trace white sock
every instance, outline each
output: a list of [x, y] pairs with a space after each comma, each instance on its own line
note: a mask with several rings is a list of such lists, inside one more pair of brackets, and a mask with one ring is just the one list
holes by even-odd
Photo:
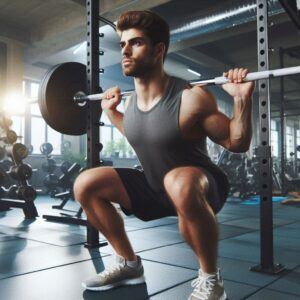
[[135, 259], [137, 260], [132, 261], [126, 260], [126, 264], [130, 267], [132, 268], [136, 268], [139, 264], [139, 262], [137, 258]]
[[202, 273], [205, 278], [209, 277], [210, 276], [217, 276], [218, 272], [217, 270], [215, 273], [209, 273], [211, 274], [207, 273], [205, 273], [202, 269]]

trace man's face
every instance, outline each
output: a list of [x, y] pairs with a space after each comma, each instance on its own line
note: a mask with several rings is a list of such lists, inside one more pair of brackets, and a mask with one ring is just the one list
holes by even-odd
[[124, 75], [128, 76], [139, 77], [155, 68], [156, 62], [154, 55], [154, 48], [149, 39], [141, 30], [132, 28], [122, 32], [121, 37], [120, 46], [122, 50], [122, 67]]

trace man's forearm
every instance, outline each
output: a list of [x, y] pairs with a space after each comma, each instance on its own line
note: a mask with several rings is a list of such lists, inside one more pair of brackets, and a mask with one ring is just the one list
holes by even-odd
[[235, 97], [234, 99], [233, 112], [233, 116], [230, 123], [230, 150], [234, 152], [245, 152], [249, 149], [252, 137], [252, 98], [246, 97], [245, 98], [239, 97]]
[[108, 117], [109, 119], [115, 127], [117, 127], [120, 132], [124, 135], [123, 118], [123, 114], [115, 109], [111, 110], [112, 109], [105, 109], [104, 111]]

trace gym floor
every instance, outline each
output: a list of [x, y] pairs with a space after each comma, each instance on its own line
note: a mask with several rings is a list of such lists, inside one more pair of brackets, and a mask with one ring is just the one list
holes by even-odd
[[[146, 284], [128, 287], [121, 287], [107, 292], [96, 292], [84, 291], [81, 285], [81, 281], [103, 270], [112, 260], [112, 249], [109, 245], [98, 249], [87, 249], [82, 245], [85, 241], [85, 226], [60, 224], [46, 221], [40, 216], [50, 211], [57, 214], [51, 207], [56, 201], [47, 197], [40, 196], [35, 200], [40, 217], [35, 220], [24, 220], [22, 209], [15, 209], [0, 213], [0, 282], [1, 300], [20, 300], [51, 299], [56, 300], [95, 299], [127, 299], [178, 300], [187, 299], [192, 290], [191, 281], [197, 276], [198, 266], [196, 257], [181, 237], [178, 231], [177, 218], [170, 217], [145, 223], [133, 217], [125, 217], [126, 228], [135, 250], [142, 257], [145, 270]], [[274, 262], [285, 266], [286, 270], [278, 275], [270, 275], [249, 271], [249, 267], [260, 264], [259, 205], [243, 205], [229, 200], [217, 217], [220, 230], [219, 255], [219, 265], [224, 279], [227, 295], [230, 300], [243, 299], [253, 299], [291, 300], [300, 298], [300, 207], [284, 206], [278, 202], [274, 204]], [[67, 203], [69, 209], [77, 209], [77, 203]]]

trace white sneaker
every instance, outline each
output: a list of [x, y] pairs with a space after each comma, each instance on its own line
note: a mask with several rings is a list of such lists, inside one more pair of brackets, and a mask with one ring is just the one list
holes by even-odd
[[101, 291], [111, 289], [123, 285], [131, 285], [140, 284], [145, 282], [144, 274], [144, 270], [142, 265], [140, 256], [137, 256], [138, 260], [138, 266], [133, 268], [127, 265], [127, 261], [123, 257], [116, 255], [116, 264], [107, 269], [91, 278], [88, 279], [81, 284], [85, 289], [95, 291]]
[[199, 269], [199, 277], [194, 280], [193, 280], [191, 284], [194, 289], [188, 300], [226, 300], [227, 298], [224, 288], [224, 285], [223, 280], [220, 275], [220, 269], [218, 269], [217, 273], [213, 275], [207, 276], [209, 277], [204, 276], [204, 275], [201, 269]]

